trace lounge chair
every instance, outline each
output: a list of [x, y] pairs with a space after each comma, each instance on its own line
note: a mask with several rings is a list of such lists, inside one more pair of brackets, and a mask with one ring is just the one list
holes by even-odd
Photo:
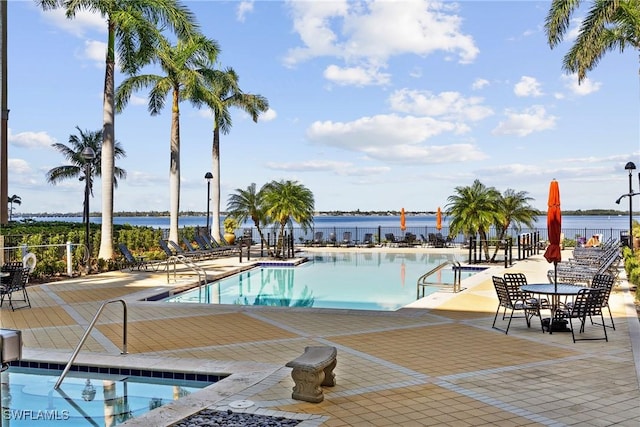
[[207, 253], [202, 251], [193, 252], [189, 252], [185, 251], [182, 247], [175, 242], [171, 240], [167, 240], [167, 242], [174, 250], [176, 255], [194, 259], [199, 260], [207, 257]]
[[128, 248], [124, 243], [119, 243], [118, 247], [120, 251], [123, 255], [125, 259], [124, 264], [124, 268], [129, 268], [130, 271], [136, 270], [141, 271], [143, 270], [148, 271], [157, 271], [161, 265], [167, 265], [161, 260], [145, 260], [144, 257], [139, 256], [137, 257], [132, 254]]
[[[20, 308], [31, 308], [26, 286], [28, 282], [30, 269], [27, 267], [23, 267], [21, 262], [17, 262], [15, 263], [5, 264], [2, 268], [2, 272], [10, 274], [7, 277], [2, 279], [0, 290], [0, 305], [1, 307], [6, 297], [12, 310], [13, 311]], [[25, 303], [24, 305], [17, 307], [14, 304], [15, 301], [20, 301]], [[15, 293], [22, 293], [22, 299], [16, 298]]]
[[319, 231], [314, 234], [314, 238], [312, 242], [312, 245], [316, 246], [320, 246], [324, 244], [323, 236], [323, 232]]
[[366, 233], [359, 246], [369, 247], [373, 247], [374, 246], [373, 239], [373, 234], [371, 233]]
[[198, 243], [198, 249], [194, 248], [189, 239], [183, 236], [182, 238], [183, 242], [189, 253], [199, 253], [206, 257], [214, 258], [222, 254], [222, 250], [218, 249], [219, 248], [207, 247], [202, 245], [196, 240], [197, 245]]
[[351, 238], [352, 234], [350, 231], [348, 231], [343, 233], [343, 238], [340, 244], [340, 246], [350, 247], [355, 246]]
[[327, 244], [333, 246], [337, 246], [337, 238], [335, 233], [333, 232], [331, 232], [327, 241]]
[[394, 235], [393, 233], [386, 233], [385, 236], [386, 241], [388, 246], [397, 246], [395, 247], [401, 246], [405, 246], [407, 242], [403, 239], [397, 239]]

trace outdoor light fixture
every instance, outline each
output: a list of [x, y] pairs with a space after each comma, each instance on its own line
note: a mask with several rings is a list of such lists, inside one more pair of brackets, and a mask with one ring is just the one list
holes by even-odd
[[213, 176], [211, 172], [207, 172], [204, 177], [207, 181], [207, 202], [206, 223], [206, 227], [208, 235], [212, 234], [211, 233], [209, 220], [210, 210], [210, 189], [211, 179], [213, 179]]
[[[633, 239], [632, 232], [633, 222], [632, 201], [632, 197], [640, 193], [634, 193], [632, 186], [633, 171], [636, 169], [636, 165], [632, 162], [628, 162], [625, 166], [625, 170], [629, 170], [629, 190], [627, 194], [623, 194], [616, 200], [616, 204], [620, 204], [621, 200], [625, 197], [629, 197], [629, 228], [628, 239], [627, 243], [629, 248], [633, 251]], [[640, 173], [639, 175], [639, 186], [640, 184]]]
[[85, 233], [85, 245], [88, 252], [88, 259], [92, 258], [91, 257], [91, 252], [89, 244], [90, 241], [89, 236], [90, 232], [89, 221], [89, 203], [91, 172], [91, 165], [96, 156], [95, 152], [90, 146], [86, 146], [81, 153], [82, 158], [84, 159], [85, 167], [85, 174], [84, 178], [85, 182], [84, 207]]

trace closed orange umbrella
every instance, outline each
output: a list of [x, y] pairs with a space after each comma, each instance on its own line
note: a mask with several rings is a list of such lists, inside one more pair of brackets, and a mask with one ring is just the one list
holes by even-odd
[[406, 221], [405, 212], [404, 208], [401, 208], [400, 217], [400, 229], [404, 232], [406, 229]]
[[558, 181], [552, 180], [550, 185], [548, 203], [547, 222], [549, 245], [546, 250], [544, 256], [549, 263], [554, 262], [554, 282], [557, 287], [557, 263], [561, 261], [561, 255], [560, 242], [562, 221], [561, 217], [560, 198]]
[[439, 232], [442, 228], [442, 215], [441, 208], [439, 207], [437, 208], [436, 217], [436, 228]]

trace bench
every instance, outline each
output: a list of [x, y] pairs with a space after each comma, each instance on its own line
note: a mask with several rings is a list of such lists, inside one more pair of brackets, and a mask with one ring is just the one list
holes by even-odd
[[337, 363], [337, 348], [330, 346], [308, 346], [302, 355], [286, 364], [286, 367], [293, 368], [291, 374], [295, 384], [292, 395], [293, 399], [316, 403], [322, 402], [324, 398], [323, 390], [321, 386], [335, 386], [335, 375], [333, 371]]

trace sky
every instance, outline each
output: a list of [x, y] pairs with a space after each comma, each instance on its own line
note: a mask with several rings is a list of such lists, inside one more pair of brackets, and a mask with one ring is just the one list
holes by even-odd
[[[316, 211], [381, 210], [436, 211], [460, 187], [472, 185], [475, 179], [502, 192], [508, 189], [527, 192], [533, 206], [545, 211], [550, 180], [559, 180], [563, 209], [627, 209], [614, 201], [629, 190], [629, 175], [623, 166], [631, 160], [640, 167], [639, 85], [637, 51], [609, 52], [581, 84], [562, 70], [562, 59], [572, 43], [584, 13], [578, 13], [564, 42], [553, 50], [547, 44], [544, 27], [549, 1], [313, 1], [184, 1], [195, 14], [203, 33], [220, 44], [219, 68], [234, 67], [244, 92], [266, 96], [271, 108], [255, 123], [241, 110], [232, 110], [232, 130], [221, 138], [221, 208], [224, 212], [229, 194], [255, 183], [258, 187], [273, 180], [295, 180], [313, 191]], [[19, 195], [23, 203], [13, 213], [82, 212], [84, 183], [74, 179], [53, 185], [46, 182], [47, 170], [68, 163], [51, 144], [66, 143], [78, 130], [95, 131], [102, 128], [102, 101], [107, 24], [100, 16], [83, 13], [68, 21], [60, 11], [42, 12], [33, 1], [15, 0], [8, 3], [9, 195]], [[127, 154], [115, 164], [128, 172], [114, 192], [114, 211], [169, 211], [170, 101], [161, 114], [152, 117], [147, 110], [148, 89], [136, 92], [125, 110], [116, 116], [116, 137]], [[206, 172], [211, 171], [212, 115], [185, 102], [180, 105], [181, 149], [181, 211], [205, 211], [207, 200]], [[101, 211], [100, 184], [96, 182], [90, 211]], [[639, 191], [638, 169], [632, 179], [634, 190]], [[116, 86], [128, 76], [117, 72]]]

